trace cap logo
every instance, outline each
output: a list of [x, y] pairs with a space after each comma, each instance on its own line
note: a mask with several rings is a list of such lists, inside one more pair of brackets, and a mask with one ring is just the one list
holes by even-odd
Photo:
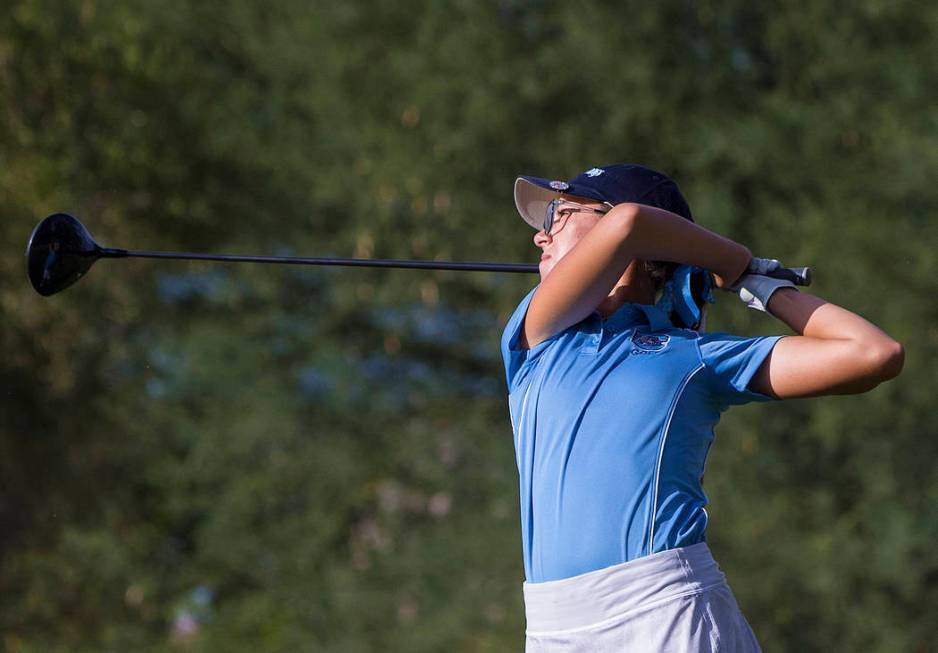
[[550, 181], [549, 186], [553, 189], [559, 191], [564, 191], [569, 189], [569, 184], [565, 182], [561, 181]]
[[583, 173], [589, 177], [596, 177], [601, 175], [605, 172], [603, 169], [595, 167]]

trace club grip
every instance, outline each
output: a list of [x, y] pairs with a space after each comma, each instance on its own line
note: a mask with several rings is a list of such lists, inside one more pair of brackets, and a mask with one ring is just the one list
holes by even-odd
[[809, 286], [812, 281], [811, 269], [807, 267], [787, 268], [782, 267], [770, 272], [766, 276], [772, 277], [789, 281], [799, 286]]

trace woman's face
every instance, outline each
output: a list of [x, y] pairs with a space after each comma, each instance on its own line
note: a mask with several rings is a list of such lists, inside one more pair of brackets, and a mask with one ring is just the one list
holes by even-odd
[[542, 282], [560, 259], [570, 251], [588, 231], [594, 227], [603, 216], [592, 211], [583, 210], [583, 207], [606, 210], [608, 206], [590, 199], [564, 195], [555, 209], [555, 218], [549, 235], [542, 229], [535, 234], [533, 243], [543, 251], [539, 266]]

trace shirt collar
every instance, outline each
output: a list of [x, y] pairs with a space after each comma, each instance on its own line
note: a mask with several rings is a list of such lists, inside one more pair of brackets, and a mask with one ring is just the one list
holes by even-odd
[[664, 310], [654, 305], [626, 303], [616, 310], [613, 314], [602, 320], [604, 328], [615, 330], [625, 330], [644, 323], [650, 326], [652, 332], [669, 329], [673, 326]]

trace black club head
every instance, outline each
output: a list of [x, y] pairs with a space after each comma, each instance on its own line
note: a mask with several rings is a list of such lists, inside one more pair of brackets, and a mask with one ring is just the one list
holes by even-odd
[[68, 287], [80, 279], [100, 256], [101, 249], [86, 228], [73, 216], [63, 213], [56, 213], [47, 217], [36, 226], [27, 244], [26, 255], [27, 274], [34, 288], [40, 295], [50, 296]]

